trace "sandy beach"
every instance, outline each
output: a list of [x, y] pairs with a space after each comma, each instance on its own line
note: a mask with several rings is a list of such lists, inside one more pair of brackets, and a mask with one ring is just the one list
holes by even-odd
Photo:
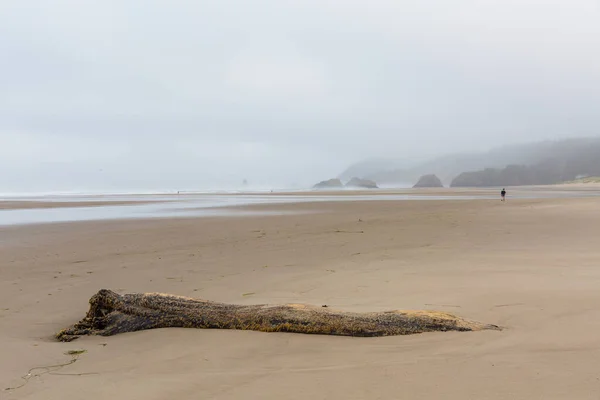
[[[183, 399], [597, 399], [600, 392], [600, 245], [600, 197], [496, 200], [351, 201], [245, 206], [246, 209], [302, 212], [286, 215], [103, 221], [0, 227], [0, 399]], [[89, 298], [102, 287], [119, 293], [161, 292], [238, 304], [307, 303], [351, 311], [438, 310], [503, 327], [503, 331], [449, 332], [378, 338], [358, 338], [223, 330], [161, 329], [104, 337], [83, 337], [71, 343], [58, 343], [52, 336], [85, 316]], [[86, 350], [76, 357], [64, 354], [73, 350]]]

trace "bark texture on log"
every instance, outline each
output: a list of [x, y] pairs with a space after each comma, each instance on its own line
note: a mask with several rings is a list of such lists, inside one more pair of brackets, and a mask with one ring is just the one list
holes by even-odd
[[429, 311], [395, 311], [372, 313], [359, 313], [335, 311], [330, 309], [297, 304], [277, 305], [235, 305], [158, 293], [146, 293], [121, 295], [103, 288], [89, 300], [90, 308], [85, 318], [71, 327], [60, 332], [56, 336], [59, 341], [70, 341], [82, 335], [94, 335], [109, 336], [121, 333], [168, 327], [232, 329], [272, 332], [287, 332], [367, 337], [413, 334], [434, 331], [472, 331], [486, 329], [499, 329], [499, 327], [466, 320], [448, 313]]

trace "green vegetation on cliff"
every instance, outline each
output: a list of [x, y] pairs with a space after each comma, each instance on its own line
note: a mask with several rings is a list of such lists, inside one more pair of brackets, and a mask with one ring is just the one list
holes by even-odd
[[506, 146], [479, 153], [445, 155], [426, 162], [403, 165], [403, 161], [373, 160], [353, 165], [339, 176], [355, 176], [375, 181], [381, 184], [390, 184], [416, 182], [423, 174], [435, 174], [442, 182], [449, 183], [453, 181], [452, 186], [494, 186], [555, 184], [576, 179], [579, 176], [600, 176], [600, 137], [591, 137], [539, 142]]

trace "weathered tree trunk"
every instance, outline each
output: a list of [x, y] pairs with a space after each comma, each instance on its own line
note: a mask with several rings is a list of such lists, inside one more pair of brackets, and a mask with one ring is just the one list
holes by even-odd
[[170, 295], [153, 293], [120, 295], [109, 290], [101, 290], [90, 299], [90, 308], [85, 318], [70, 328], [60, 332], [55, 336], [62, 341], [70, 341], [82, 335], [97, 335], [106, 336], [149, 329], [173, 327], [252, 330], [268, 332], [288, 332], [367, 337], [412, 334], [433, 331], [471, 331], [485, 329], [499, 329], [497, 326], [468, 321], [447, 313], [428, 311], [395, 311], [376, 313], [357, 313], [333, 311], [327, 308], [291, 304], [285, 305], [233, 305]]

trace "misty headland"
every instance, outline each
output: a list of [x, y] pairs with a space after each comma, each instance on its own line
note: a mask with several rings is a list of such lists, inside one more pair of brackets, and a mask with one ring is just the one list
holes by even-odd
[[337, 177], [342, 180], [357, 176], [387, 186], [404, 185], [408, 182], [416, 183], [421, 178], [430, 174], [439, 178], [445, 186], [456, 187], [483, 187], [545, 185], [559, 184], [587, 178], [589, 183], [593, 181], [588, 178], [600, 176], [600, 138], [590, 137], [538, 142], [503, 146], [483, 152], [448, 154], [402, 168], [394, 168], [394, 161], [377, 159], [366, 161], [352, 165]]

